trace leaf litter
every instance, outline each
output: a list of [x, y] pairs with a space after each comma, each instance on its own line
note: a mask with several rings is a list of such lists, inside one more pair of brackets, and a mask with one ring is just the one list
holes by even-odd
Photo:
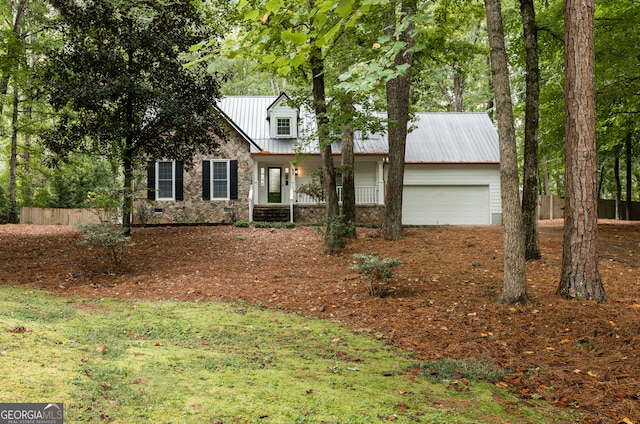
[[[510, 371], [508, 376], [494, 384], [510, 386], [523, 400], [542, 398], [559, 407], [575, 408], [587, 414], [584, 422], [640, 422], [640, 367], [640, 290], [640, 223], [605, 220], [599, 223], [600, 271], [608, 298], [606, 303], [560, 300], [555, 293], [560, 274], [563, 229], [561, 220], [540, 222], [540, 245], [543, 259], [526, 264], [531, 302], [529, 306], [511, 307], [497, 303], [501, 291], [503, 268], [502, 227], [443, 227], [405, 228], [402, 241], [384, 241], [378, 229], [358, 229], [359, 239], [350, 241], [341, 255], [325, 255], [320, 234], [315, 228], [275, 229], [239, 228], [230, 226], [133, 228], [132, 236], [136, 246], [128, 250], [122, 265], [116, 268], [97, 252], [77, 245], [80, 238], [73, 227], [18, 225], [0, 225], [0, 284], [40, 288], [74, 297], [196, 301], [241, 300], [250, 304], [293, 311], [300, 314], [339, 321], [382, 338], [424, 360], [456, 359], [489, 361]], [[355, 252], [401, 259], [390, 293], [384, 298], [369, 297], [358, 274], [348, 268]], [[457, 390], [466, 387], [458, 381], [451, 388]], [[25, 331], [15, 326], [4, 331]]]

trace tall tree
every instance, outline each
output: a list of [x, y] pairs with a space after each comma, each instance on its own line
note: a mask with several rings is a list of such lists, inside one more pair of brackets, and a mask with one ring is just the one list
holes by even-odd
[[605, 301], [605, 294], [598, 268], [597, 182], [595, 78], [594, 29], [594, 0], [566, 0], [565, 5], [565, 134], [565, 205], [562, 271], [557, 294], [567, 299], [587, 299], [599, 301]]
[[404, 71], [386, 82], [386, 88], [388, 127], [388, 152], [389, 162], [386, 193], [384, 225], [384, 237], [388, 240], [394, 240], [402, 237], [402, 202], [404, 182], [404, 163], [409, 114], [411, 68], [413, 60], [413, 42], [415, 25], [412, 18], [416, 14], [417, 0], [392, 1], [386, 29], [387, 35], [396, 43], [401, 46], [395, 55], [393, 69]]
[[632, 164], [633, 160], [632, 153], [632, 137], [629, 133], [625, 139], [625, 143], [626, 175], [626, 220], [633, 220], [632, 211], [632, 202], [631, 204], [633, 198], [632, 193]]
[[7, 94], [10, 78], [12, 74], [17, 66], [23, 51], [22, 44], [22, 20], [26, 10], [27, 0], [12, 0], [7, 3], [8, 8], [7, 12], [10, 17], [10, 30], [6, 32], [6, 53], [3, 51], [3, 56], [0, 62], [0, 115], [2, 114], [4, 103], [4, 96]]
[[524, 33], [526, 80], [526, 100], [525, 120], [523, 197], [522, 204], [523, 221], [525, 236], [525, 259], [532, 260], [541, 258], [539, 246], [538, 227], [538, 137], [539, 115], [539, 96], [540, 98], [537, 29], [533, 0], [520, 0], [522, 21]]
[[520, 204], [517, 152], [509, 78], [508, 64], [506, 56], [500, 0], [485, 0], [489, 38], [492, 78], [495, 95], [496, 115], [500, 145], [501, 189], [504, 243], [504, 277], [501, 301], [510, 304], [520, 304], [528, 302], [524, 249], [524, 233], [522, 223], [522, 212]]
[[62, 157], [69, 151], [87, 151], [116, 159], [122, 167], [124, 199], [122, 220], [125, 227], [129, 227], [132, 198], [130, 192], [132, 185], [134, 168], [144, 160], [171, 159], [189, 162], [197, 152], [212, 152], [218, 145], [218, 140], [226, 134], [221, 120], [212, 107], [218, 97], [219, 82], [212, 76], [203, 77], [204, 71], [196, 68], [184, 69], [185, 54], [192, 45], [213, 37], [210, 27], [190, 0], [172, 0], [163, 2], [99, 0], [79, 3], [71, 0], [51, 0], [58, 13], [57, 27], [62, 47], [51, 51], [43, 73], [43, 82], [50, 103], [58, 113], [54, 130], [44, 135], [47, 147]]

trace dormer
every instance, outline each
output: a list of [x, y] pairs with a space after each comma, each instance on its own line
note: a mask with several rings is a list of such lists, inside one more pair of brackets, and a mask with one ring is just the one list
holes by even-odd
[[270, 123], [270, 134], [272, 138], [279, 138], [290, 139], [297, 138], [298, 134], [298, 122], [299, 110], [291, 106], [291, 100], [285, 93], [281, 93], [271, 105], [267, 109], [267, 118]]

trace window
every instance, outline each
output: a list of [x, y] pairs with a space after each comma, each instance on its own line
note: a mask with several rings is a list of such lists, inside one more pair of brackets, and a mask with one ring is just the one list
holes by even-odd
[[228, 165], [228, 161], [212, 161], [211, 167], [212, 173], [212, 182], [211, 189], [212, 187], [211, 199], [228, 199], [228, 191], [229, 177], [228, 172], [229, 168]]
[[202, 195], [204, 200], [229, 200], [238, 198], [238, 160], [217, 159], [215, 160], [202, 160]]
[[174, 163], [169, 161], [165, 162], [157, 162], [157, 200], [174, 200]]
[[291, 134], [291, 119], [289, 118], [277, 118], [276, 125], [276, 132], [277, 136], [290, 136]]
[[183, 200], [183, 163], [180, 161], [172, 161], [166, 160], [157, 162], [149, 161], [147, 168], [147, 196], [149, 200], [176, 200], [174, 201]]

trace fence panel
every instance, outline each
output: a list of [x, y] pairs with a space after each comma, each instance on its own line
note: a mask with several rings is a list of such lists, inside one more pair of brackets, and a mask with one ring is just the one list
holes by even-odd
[[73, 209], [20, 207], [20, 224], [53, 225], [73, 225], [91, 223], [99, 223], [100, 221], [97, 214], [94, 209]]
[[539, 195], [539, 219], [542, 220], [556, 219], [563, 218], [564, 214], [564, 198], [559, 196], [545, 195]]
[[[564, 218], [564, 197], [547, 195], [539, 195], [539, 220], [558, 219]], [[604, 199], [600, 199], [598, 203], [598, 218], [605, 219], [616, 219], [616, 204], [615, 200]], [[640, 202], [631, 202], [631, 215], [635, 221], [640, 219]], [[623, 220], [627, 219], [626, 201], [619, 201], [618, 208], [619, 219]]]

